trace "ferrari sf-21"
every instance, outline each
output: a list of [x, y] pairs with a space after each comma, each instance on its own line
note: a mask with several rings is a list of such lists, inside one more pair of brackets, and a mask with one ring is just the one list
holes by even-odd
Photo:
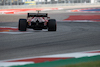
[[28, 27], [29, 28], [32, 28], [30, 29], [37, 30], [48, 29], [48, 31], [56, 31], [57, 27], [56, 20], [54, 19], [50, 19], [50, 17], [48, 17], [48, 13], [39, 13], [39, 10], [38, 13], [28, 13], [27, 15], [27, 19], [19, 19], [18, 30], [21, 31], [26, 31]]

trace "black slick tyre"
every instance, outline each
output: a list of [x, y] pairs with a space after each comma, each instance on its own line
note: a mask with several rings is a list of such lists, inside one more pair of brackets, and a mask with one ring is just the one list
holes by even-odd
[[56, 31], [57, 28], [56, 21], [55, 19], [50, 19], [48, 22], [48, 31]]
[[27, 27], [27, 20], [25, 19], [19, 19], [18, 30], [21, 31], [26, 31]]

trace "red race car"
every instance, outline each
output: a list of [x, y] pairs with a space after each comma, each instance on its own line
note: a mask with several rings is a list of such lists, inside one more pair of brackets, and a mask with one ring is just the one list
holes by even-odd
[[28, 27], [29, 28], [36, 30], [48, 29], [48, 31], [56, 31], [57, 27], [56, 20], [54, 19], [50, 19], [50, 16], [49, 18], [47, 13], [39, 13], [39, 10], [38, 13], [28, 13], [27, 15], [27, 19], [19, 19], [19, 22], [18, 27], [19, 31], [26, 31]]

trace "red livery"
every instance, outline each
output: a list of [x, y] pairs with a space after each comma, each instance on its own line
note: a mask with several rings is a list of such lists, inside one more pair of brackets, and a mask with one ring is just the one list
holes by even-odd
[[47, 13], [39, 13], [39, 10], [38, 13], [28, 13], [27, 15], [27, 19], [19, 19], [19, 22], [18, 27], [19, 31], [26, 31], [28, 27], [29, 28], [36, 30], [48, 29], [48, 31], [56, 31], [56, 26], [57, 28], [56, 21], [55, 19], [50, 19], [50, 16], [49, 18]]

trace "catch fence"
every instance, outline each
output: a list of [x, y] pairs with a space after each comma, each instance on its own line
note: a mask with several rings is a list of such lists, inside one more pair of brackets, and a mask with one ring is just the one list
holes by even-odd
[[36, 5], [49, 4], [79, 4], [80, 3], [85, 4], [90, 3], [88, 4], [93, 4], [100, 3], [100, 0], [0, 0], [0, 6], [6, 6], [10, 5], [8, 6], [17, 5]]

